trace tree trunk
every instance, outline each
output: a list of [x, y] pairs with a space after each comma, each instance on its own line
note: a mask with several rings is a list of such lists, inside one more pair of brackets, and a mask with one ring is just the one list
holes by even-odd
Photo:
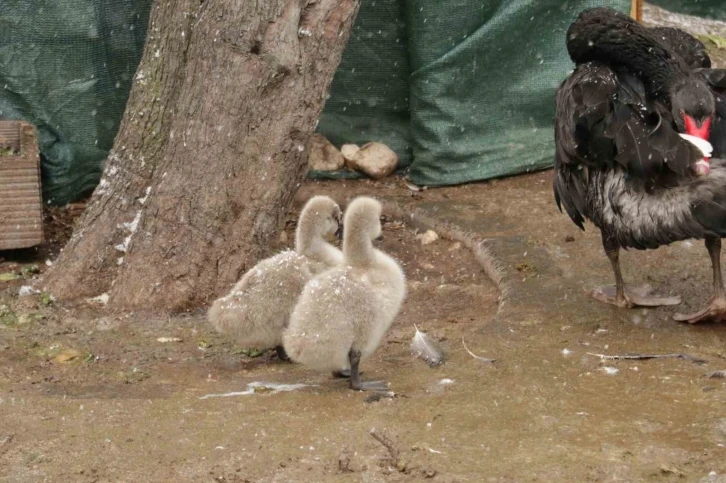
[[102, 178], [74, 235], [44, 280], [45, 289], [63, 300], [109, 293], [109, 306], [119, 309], [150, 308], [181, 309], [201, 304], [225, 291], [265, 253], [265, 247], [276, 235], [294, 194], [306, 171], [307, 148], [358, 8], [360, 0], [154, 0], [143, 58], [138, 68], [124, 118]]

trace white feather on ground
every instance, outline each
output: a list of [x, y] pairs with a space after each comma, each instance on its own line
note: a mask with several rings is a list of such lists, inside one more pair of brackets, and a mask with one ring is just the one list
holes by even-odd
[[431, 337], [418, 329], [416, 325], [414, 325], [415, 331], [411, 344], [411, 351], [413, 355], [420, 358], [428, 363], [432, 368], [444, 362], [444, 353], [437, 342]]
[[474, 358], [481, 361], [481, 362], [492, 363], [496, 361], [495, 359], [492, 359], [476, 355], [470, 350], [469, 349], [466, 344], [463, 337], [462, 338], [462, 343], [466, 351]]

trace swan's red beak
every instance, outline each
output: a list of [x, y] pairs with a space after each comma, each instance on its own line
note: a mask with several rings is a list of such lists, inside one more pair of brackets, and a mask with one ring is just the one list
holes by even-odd
[[700, 126], [691, 116], [684, 114], [684, 118], [686, 133], [687, 134], [703, 139], [708, 141], [710, 136], [711, 118], [707, 118]]
[[[710, 136], [711, 119], [709, 118], [703, 121], [699, 127], [699, 125], [694, 118], [684, 113], [683, 116], [685, 124], [686, 134], [688, 134], [702, 139], [708, 141]], [[694, 173], [698, 176], [706, 176], [710, 171], [710, 157], [705, 157], [693, 166]]]

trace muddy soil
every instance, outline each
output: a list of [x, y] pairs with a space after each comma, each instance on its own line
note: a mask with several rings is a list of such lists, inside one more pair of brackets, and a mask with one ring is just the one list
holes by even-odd
[[[423, 247], [415, 230], [401, 222], [386, 219], [381, 247], [400, 260], [408, 278], [410, 294], [402, 311], [377, 354], [363, 365], [366, 377], [388, 379], [396, 398], [367, 403], [368, 394], [350, 392], [344, 382], [276, 359], [272, 352], [260, 354], [236, 346], [210, 331], [201, 312], [171, 318], [145, 314], [106, 315], [91, 303], [71, 307], [59, 306], [42, 294], [17, 297], [20, 287], [34, 285], [36, 268], [43, 269], [48, 249], [10, 255], [0, 266], [0, 273], [13, 273], [21, 277], [2, 284], [0, 339], [0, 468], [0, 481], [334, 481], [365, 476], [376, 480], [393, 473], [399, 478], [437, 477], [445, 470], [435, 460], [444, 461], [445, 433], [434, 420], [440, 417], [438, 407], [454, 387], [475, 387], [477, 380], [459, 380], [449, 368], [456, 364], [478, 365], [476, 360], [461, 354], [461, 337], [466, 337], [470, 347], [488, 354], [473, 331], [496, 312], [498, 293], [471, 254], [458, 243], [442, 239]], [[410, 355], [409, 346], [415, 324], [436, 338], [452, 355], [452, 362], [434, 370]], [[253, 382], [309, 385], [295, 392], [277, 393], [259, 387], [255, 394], [214, 398], [207, 395], [243, 391]], [[399, 461], [392, 461], [387, 450], [367, 433], [374, 427], [400, 449]], [[279, 245], [293, 239], [294, 212]], [[477, 365], [483, 375], [493, 368]], [[415, 407], [428, 400], [425, 411]]]
[[[401, 180], [307, 183], [298, 195], [299, 203], [314, 193], [329, 193], [343, 204], [361, 192], [407, 205], [425, 206], [474, 232], [481, 230], [492, 236], [520, 235], [522, 244], [513, 258], [501, 262], [516, 268], [533, 303], [546, 289], [558, 298], [539, 302], [550, 308], [543, 317], [498, 317], [500, 293], [471, 253], [458, 242], [443, 238], [423, 247], [414, 225], [387, 219], [382, 247], [401, 261], [408, 277], [410, 296], [379, 350], [364, 364], [365, 378], [388, 380], [395, 397], [371, 401], [370, 394], [349, 391], [343, 381], [277, 360], [273, 353], [255, 354], [211, 332], [200, 312], [170, 318], [140, 313], [110, 316], [91, 304], [61, 307], [39, 294], [18, 298], [17, 290], [37, 276], [25, 270], [25, 278], [2, 283], [4, 312], [14, 314], [0, 328], [0, 481], [144, 482], [149, 481], [288, 482], [388, 481], [493, 482], [726, 481], [726, 382], [706, 377], [706, 373], [726, 367], [726, 325], [687, 326], [670, 320], [674, 308], [653, 310], [618, 310], [590, 301], [582, 290], [596, 283], [610, 283], [609, 265], [601, 252], [596, 229], [581, 233], [552, 204], [551, 171], [502, 181], [418, 192], [409, 191]], [[680, 294], [695, 308], [707, 298], [709, 275], [706, 252], [695, 245], [680, 244], [653, 252], [633, 252], [623, 255], [625, 274], [632, 283], [650, 281]], [[440, 341], [448, 356], [444, 365], [431, 368], [408, 351], [414, 323]], [[708, 360], [707, 365], [676, 359], [604, 362], [589, 353], [621, 354], [686, 352]], [[536, 250], [550, 254], [554, 261], [549, 267], [531, 256]], [[3, 262], [0, 271], [21, 273], [24, 263]], [[308, 384], [291, 392], [275, 391], [274, 384]], [[462, 339], [474, 355], [497, 359], [494, 363], [479, 361], [463, 348]], [[279, 245], [291, 240], [295, 213]], [[370, 436], [371, 429], [383, 438], [390, 448]]]

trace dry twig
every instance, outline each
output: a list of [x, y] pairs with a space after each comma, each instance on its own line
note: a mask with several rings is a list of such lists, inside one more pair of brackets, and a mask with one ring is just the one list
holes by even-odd
[[386, 436], [380, 433], [373, 427], [370, 431], [370, 435], [377, 441], [385, 447], [389, 453], [393, 466], [397, 467], [399, 462], [399, 452], [396, 448], [391, 440]]
[[586, 354], [597, 357], [598, 357], [602, 360], [642, 360], [653, 359], [676, 358], [690, 361], [699, 364], [704, 364], [708, 362], [707, 360], [701, 359], [688, 354], [679, 353], [665, 354], [642, 354], [620, 355], [610, 355], [591, 353]]

